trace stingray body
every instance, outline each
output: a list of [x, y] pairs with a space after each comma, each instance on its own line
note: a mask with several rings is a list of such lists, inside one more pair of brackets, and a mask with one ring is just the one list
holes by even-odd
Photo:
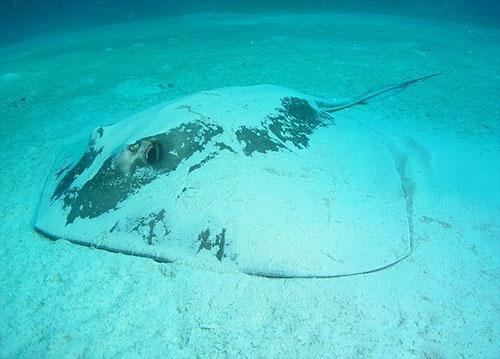
[[359, 96], [342, 100], [320, 99], [284, 88], [266, 85], [228, 88], [202, 92], [143, 111], [112, 125], [97, 128], [90, 136], [64, 153], [47, 181], [35, 225], [36, 229], [48, 236], [108, 250], [153, 258], [165, 262], [180, 262], [211, 269], [232, 268], [248, 274], [276, 277], [324, 277], [349, 275], [375, 271], [398, 262], [411, 252], [411, 195], [404, 165], [375, 132], [353, 121], [333, 122], [332, 112], [401, 90], [417, 80], [376, 88]]

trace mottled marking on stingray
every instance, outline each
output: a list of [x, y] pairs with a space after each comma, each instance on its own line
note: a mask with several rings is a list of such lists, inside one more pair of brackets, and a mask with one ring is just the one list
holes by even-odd
[[218, 155], [221, 153], [219, 152], [226, 150], [236, 154], [236, 153], [231, 147], [220, 142], [218, 142], [214, 144], [217, 149], [213, 152], [208, 155], [198, 163], [190, 167], [188, 171], [189, 173], [200, 168], [208, 162], [212, 160]]
[[331, 113], [355, 105], [363, 105], [379, 98], [394, 94], [433, 75], [397, 84], [377, 87], [361, 95], [346, 99], [322, 99], [281, 87], [266, 85], [220, 89], [196, 94], [148, 109], [112, 125], [97, 128], [88, 140], [73, 146], [48, 178], [34, 228], [51, 238], [63, 238], [76, 243], [112, 251], [152, 258], [159, 261], [187, 263], [205, 268], [219, 267], [265, 277], [335, 277], [375, 272], [393, 265], [408, 257], [413, 249], [413, 200], [417, 185], [412, 176], [413, 159], [406, 150], [389, 145], [390, 140], [359, 121], [338, 120], [334, 123]]
[[212, 247], [212, 245], [209, 239], [210, 234], [210, 230], [208, 229], [207, 229], [203, 231], [198, 235], [198, 241], [200, 242], [197, 253], [198, 252], [199, 252], [203, 249], [210, 250]]
[[204, 230], [199, 234], [197, 239], [199, 242], [199, 246], [197, 252], [198, 253], [203, 250], [210, 251], [214, 248], [218, 248], [214, 256], [220, 261], [226, 256], [224, 250], [225, 250], [226, 242], [225, 235], [226, 237], [226, 230], [225, 228], [220, 232], [215, 235], [215, 239], [211, 239], [211, 233], [209, 229]]
[[[66, 175], [61, 182], [64, 186], [58, 185], [53, 197], [63, 195], [64, 208], [70, 208], [67, 217], [67, 224], [73, 223], [76, 218], [94, 218], [111, 209], [116, 209], [118, 204], [127, 198], [131, 194], [152, 181], [159, 175], [174, 171], [181, 162], [189, 158], [196, 152], [202, 151], [208, 142], [215, 136], [222, 133], [222, 127], [197, 121], [191, 123], [183, 124], [170, 130], [166, 133], [144, 138], [126, 147], [121, 153], [112, 155], [107, 158], [98, 172], [78, 190], [66, 190], [61, 192], [60, 188], [67, 188]], [[82, 161], [88, 167], [89, 160], [83, 161], [83, 158], [90, 157], [93, 161], [98, 153], [91, 146], [82, 159], [74, 168], [80, 174]], [[152, 151], [158, 152], [153, 158]], [[72, 170], [67, 174], [69, 175], [76, 171]], [[91, 152], [92, 157], [86, 155]]]
[[247, 156], [251, 156], [256, 152], [265, 153], [269, 151], [278, 151], [282, 149], [288, 149], [287, 144], [289, 142], [299, 149], [308, 147], [310, 135], [319, 127], [325, 126], [332, 118], [327, 113], [318, 111], [312, 107], [310, 103], [306, 100], [294, 97], [286, 97], [281, 100], [281, 107], [277, 108], [277, 114], [270, 115], [256, 127], [241, 126], [241, 128], [236, 131], [236, 135], [239, 141], [245, 144], [243, 151]]
[[219, 152], [213, 152], [207, 156], [202, 160], [198, 163], [190, 167], [188, 171], [189, 173], [200, 168], [205, 164], [216, 157], [218, 153]]
[[[148, 245], [152, 245], [156, 242], [161, 238], [167, 237], [170, 232], [166, 223], [165, 210], [163, 209], [156, 213], [150, 213], [147, 217], [143, 217], [136, 220], [136, 225], [131, 229], [141, 235], [143, 239]], [[157, 228], [160, 223], [161, 227], [161, 233], [157, 233]], [[158, 235], [161, 234], [161, 237]]]
[[269, 151], [278, 151], [287, 147], [285, 145], [276, 141], [272, 140], [267, 129], [253, 128], [249, 128], [245, 126], [241, 126], [241, 128], [236, 131], [236, 135], [239, 141], [244, 143], [246, 145], [243, 149], [244, 154], [248, 156], [252, 156], [256, 152], [265, 153]]
[[226, 229], [223, 229], [221, 232], [216, 235], [216, 239], [214, 244], [218, 249], [215, 255], [218, 260], [221, 261], [223, 257], [225, 257], [226, 256], [224, 251], [225, 249], [226, 242], [225, 237]]
[[63, 178], [59, 181], [58, 185], [53, 194], [51, 198], [53, 200], [59, 199], [63, 193], [68, 191], [68, 189], [77, 177], [82, 174], [85, 170], [89, 168], [102, 149], [97, 150], [92, 146], [90, 146], [76, 165], [70, 169], [69, 165], [63, 166], [55, 175], [58, 179], [62, 174], [62, 173], [66, 172]]

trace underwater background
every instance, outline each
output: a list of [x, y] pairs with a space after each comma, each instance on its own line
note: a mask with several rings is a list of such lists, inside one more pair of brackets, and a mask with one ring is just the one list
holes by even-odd
[[[227, 358], [496, 358], [500, 356], [500, 103], [500, 3], [494, 0], [474, 1], [283, 1], [167, 1], [37, 1], [0, 1], [0, 164], [0, 358], [116, 357]], [[98, 126], [113, 123], [152, 106], [201, 91], [230, 86], [273, 84], [324, 97], [354, 96], [374, 86], [394, 83], [434, 73], [441, 74], [380, 102], [335, 113], [335, 122], [350, 121], [367, 126], [387, 136], [401, 136], [415, 148], [425, 171], [420, 172], [414, 212], [415, 247], [410, 257], [394, 266], [373, 274], [327, 279], [268, 279], [233, 272], [210, 270], [175, 263], [167, 264], [47, 239], [33, 230], [42, 191], [55, 159], [70, 147], [73, 139], [87, 136]]]
[[378, 1], [320, 0], [299, 1], [295, 0], [271, 0], [267, 1], [251, 0], [200, 0], [194, 1], [158, 0], [133, 1], [101, 0], [45, 1], [41, 0], [21, 1], [7, 1], [0, 2], [0, 41], [14, 41], [36, 35], [46, 31], [61, 29], [72, 30], [87, 26], [127, 21], [149, 17], [170, 16], [201, 12], [223, 12], [244, 14], [259, 13], [263, 14], [275, 12], [329, 12], [333, 11], [392, 14], [424, 18], [428, 20], [449, 20], [465, 24], [473, 24], [498, 27], [500, 20], [500, 2], [493, 0], [472, 1], [468, 0], [440, 1], [427, 0], [411, 1], [385, 0]]

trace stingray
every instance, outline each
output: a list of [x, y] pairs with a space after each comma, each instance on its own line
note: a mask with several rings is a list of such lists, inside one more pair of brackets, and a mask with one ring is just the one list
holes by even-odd
[[152, 107], [113, 124], [96, 128], [90, 135], [68, 147], [59, 158], [45, 185], [35, 223], [36, 230], [49, 237], [110, 251], [152, 258], [161, 262], [174, 262], [217, 271], [234, 270], [253, 275], [272, 277], [332, 277], [374, 272], [396, 264], [412, 252], [412, 205], [413, 184], [407, 173], [405, 154], [393, 151], [378, 134], [360, 121], [334, 121], [332, 113], [400, 92], [412, 84], [435, 76], [431, 75], [397, 84], [376, 87], [358, 96], [342, 99], [319, 98], [278, 86], [264, 85], [225, 88], [202, 92]]

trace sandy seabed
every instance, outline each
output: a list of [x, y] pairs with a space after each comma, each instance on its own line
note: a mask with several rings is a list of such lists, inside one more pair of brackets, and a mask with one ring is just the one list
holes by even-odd
[[[314, 358], [351, 357], [446, 358], [497, 358], [500, 353], [500, 220], [500, 103], [500, 31], [447, 23], [433, 23], [416, 19], [382, 16], [329, 14], [257, 16], [202, 15], [141, 21], [53, 35], [0, 49], [1, 200], [0, 205], [0, 357], [30, 357]], [[350, 96], [378, 84], [393, 83], [435, 72], [442, 75], [376, 104], [349, 109], [339, 114], [343, 120], [362, 121], [385, 133], [409, 134], [425, 146], [429, 172], [419, 191], [415, 219], [415, 250], [410, 258], [393, 267], [370, 275], [331, 279], [265, 279], [241, 274], [212, 272], [76, 246], [64, 241], [51, 241], [32, 231], [39, 198], [54, 158], [71, 138], [163, 101], [211, 88], [267, 83], [279, 85], [322, 96]]]

